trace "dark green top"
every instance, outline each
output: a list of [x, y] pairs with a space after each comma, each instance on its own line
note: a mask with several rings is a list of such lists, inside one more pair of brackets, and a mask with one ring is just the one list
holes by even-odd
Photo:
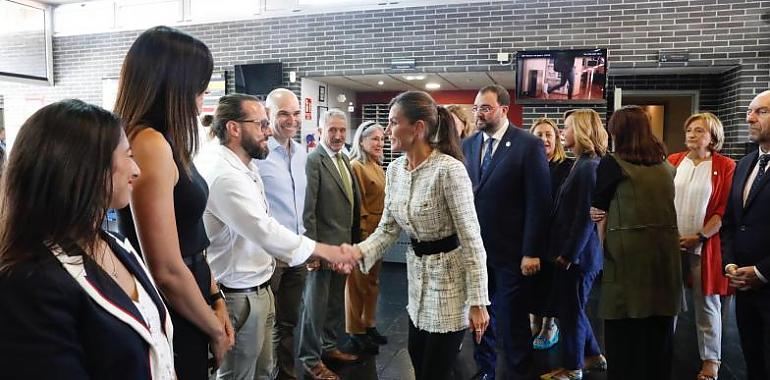
[[600, 317], [606, 319], [643, 318], [653, 316], [674, 316], [681, 310], [682, 288], [681, 256], [678, 241], [677, 220], [674, 203], [674, 168], [667, 162], [649, 166], [632, 164], [613, 155], [614, 159], [623, 171], [623, 179], [618, 182], [607, 213], [607, 231], [605, 241], [604, 269], [600, 302]]

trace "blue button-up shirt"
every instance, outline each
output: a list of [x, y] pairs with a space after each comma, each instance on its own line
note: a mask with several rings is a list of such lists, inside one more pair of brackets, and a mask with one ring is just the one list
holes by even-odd
[[303, 214], [306, 188], [307, 184], [305, 169], [307, 158], [307, 154], [303, 146], [291, 139], [291, 152], [287, 151], [286, 147], [280, 144], [271, 136], [268, 141], [270, 152], [265, 160], [252, 160], [258, 166], [265, 190], [267, 200], [270, 206], [271, 216], [284, 226], [298, 234], [304, 234]]

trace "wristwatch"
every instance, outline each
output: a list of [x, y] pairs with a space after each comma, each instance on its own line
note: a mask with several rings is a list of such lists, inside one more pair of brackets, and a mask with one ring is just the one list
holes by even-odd
[[218, 289], [218, 291], [214, 293], [209, 296], [209, 301], [210, 305], [214, 305], [215, 302], [220, 299], [225, 300], [225, 296], [224, 292], [220, 289]]
[[698, 238], [701, 243], [705, 243], [708, 239], [702, 232], [699, 232], [696, 234]]

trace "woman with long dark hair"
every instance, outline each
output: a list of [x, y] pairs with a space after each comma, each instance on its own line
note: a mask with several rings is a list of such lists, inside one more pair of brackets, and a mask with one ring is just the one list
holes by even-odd
[[109, 112], [78, 100], [66, 100], [46, 106], [31, 116], [20, 129], [2, 183], [0, 210], [0, 360], [4, 378], [59, 379], [175, 379], [171, 339], [173, 333], [169, 315], [150, 275], [140, 257], [122, 236], [99, 229], [109, 208], [121, 208], [128, 204], [132, 184], [139, 175], [139, 170], [132, 158], [130, 147], [117, 118]]
[[225, 304], [205, 258], [205, 250], [209, 244], [202, 218], [208, 195], [208, 187], [192, 163], [192, 157], [198, 147], [197, 118], [214, 65], [210, 50], [199, 40], [175, 29], [161, 26], [149, 29], [140, 35], [130, 48], [122, 67], [115, 110], [124, 121], [126, 133], [134, 150], [136, 161], [145, 174], [135, 184], [130, 206], [120, 211], [120, 230], [140, 247], [150, 269], [169, 305], [176, 332], [174, 342], [176, 368], [180, 379], [207, 379], [209, 344], [217, 365], [233, 343], [233, 334]]
[[648, 114], [639, 106], [626, 106], [614, 112], [608, 123], [616, 151], [603, 157], [597, 169], [596, 190], [591, 211], [592, 218], [606, 228], [604, 239], [604, 257], [599, 314], [605, 321], [605, 344], [608, 364], [608, 379], [670, 379], [673, 354], [673, 338], [674, 318], [681, 309], [682, 291], [681, 259], [674, 196], [674, 169], [666, 160], [665, 147], [652, 133]]
[[411, 237], [411, 245], [406, 254], [409, 294], [407, 309], [410, 319], [408, 349], [417, 380], [446, 379], [458, 353], [465, 331], [470, 326], [476, 332], [476, 342], [480, 340], [489, 323], [486, 255], [475, 210], [471, 181], [463, 163], [459, 140], [451, 115], [445, 108], [438, 106], [426, 92], [410, 91], [399, 95], [391, 101], [388, 127], [385, 133], [390, 137], [393, 150], [406, 153], [389, 165], [386, 175], [385, 206], [381, 221], [374, 233], [355, 247], [363, 253], [361, 268], [364, 273], [368, 272], [398, 238], [402, 230]]

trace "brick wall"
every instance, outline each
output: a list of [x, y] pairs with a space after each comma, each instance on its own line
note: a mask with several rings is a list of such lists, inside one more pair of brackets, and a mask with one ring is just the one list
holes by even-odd
[[[414, 57], [420, 72], [446, 72], [511, 70], [496, 63], [495, 52], [530, 49], [605, 47], [609, 49], [610, 68], [657, 67], [657, 51], [661, 49], [688, 49], [691, 53], [690, 65], [738, 65], [736, 69], [721, 77], [718, 87], [687, 79], [680, 88], [708, 90], [709, 107], [716, 106], [727, 127], [729, 140], [725, 147], [738, 156], [746, 133], [741, 111], [755, 94], [770, 87], [770, 25], [761, 20], [762, 9], [770, 9], [769, 0], [658, 0], [560, 0], [478, 1], [468, 4], [309, 15], [189, 26], [182, 28], [206, 42], [214, 54], [217, 70], [232, 70], [233, 64], [282, 61], [286, 72], [296, 70], [299, 76], [347, 75], [387, 73], [391, 58]], [[54, 38], [55, 88], [0, 83], [0, 93], [17, 99], [30, 95], [44, 95], [47, 102], [73, 96], [98, 104], [101, 100], [101, 79], [117, 77], [122, 59], [138, 31], [61, 37]], [[560, 115], [567, 107], [524, 106], [524, 124], [541, 115]], [[599, 107], [599, 112], [607, 112], [606, 107]], [[299, 91], [298, 83], [291, 88]]]

